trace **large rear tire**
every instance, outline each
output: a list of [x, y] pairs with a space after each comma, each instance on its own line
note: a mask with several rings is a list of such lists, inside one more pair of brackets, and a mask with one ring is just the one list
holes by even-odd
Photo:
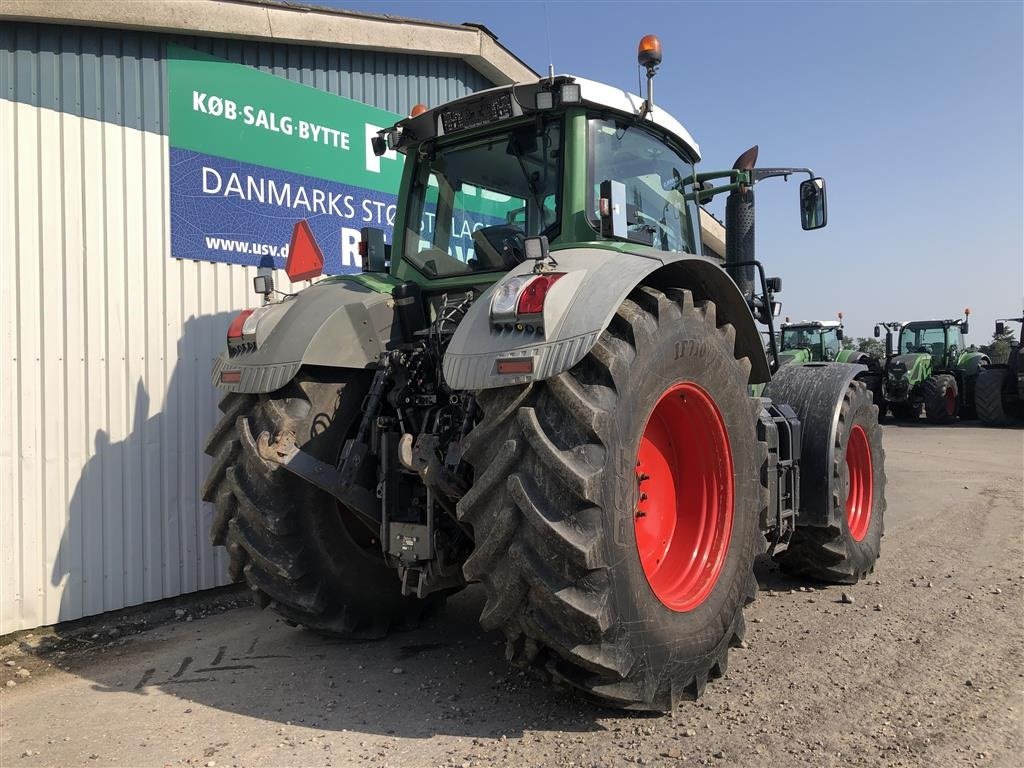
[[[728, 648], [741, 642], [745, 630], [742, 611], [757, 593], [751, 565], [765, 543], [758, 524], [766, 502], [759, 471], [767, 451], [754, 432], [761, 402], [748, 396], [749, 360], [736, 357], [734, 328], [717, 324], [715, 304], [694, 301], [690, 291], [640, 287], [624, 302], [592, 351], [570, 371], [531, 386], [485, 391], [478, 397], [485, 416], [469, 437], [466, 453], [475, 470], [475, 484], [458, 505], [459, 518], [473, 528], [477, 548], [463, 567], [467, 579], [483, 582], [487, 598], [480, 624], [505, 631], [509, 660], [535, 668], [600, 704], [629, 709], [668, 710], [678, 698], [700, 696], [708, 678], [725, 674]], [[691, 555], [706, 566], [694, 569], [685, 564]]]
[[213, 544], [227, 547], [231, 580], [247, 582], [259, 606], [269, 606], [287, 620], [321, 633], [352, 639], [381, 638], [392, 625], [411, 626], [440, 596], [425, 601], [402, 596], [396, 572], [385, 564], [377, 537], [327, 494], [279, 466], [265, 461], [258, 454], [256, 438], [261, 432], [294, 432], [299, 448], [324, 461], [335, 462], [357, 416], [369, 383], [366, 373], [332, 371], [328, 378], [319, 378], [303, 370], [296, 379], [275, 393], [256, 395], [228, 394], [220, 404], [224, 416], [207, 440], [206, 452], [215, 459], [203, 489], [203, 498], [216, 506], [210, 536]]
[[934, 424], [950, 424], [956, 421], [960, 410], [959, 395], [956, 379], [951, 374], [935, 374], [925, 379], [921, 386], [921, 393], [927, 420]]
[[1008, 371], [1004, 368], [989, 368], [982, 371], [978, 378], [975, 391], [975, 401], [978, 417], [983, 424], [987, 426], [999, 427], [1010, 426], [1013, 422], [1012, 415], [1006, 410], [1003, 398], [1003, 392]]
[[830, 501], [830, 518], [837, 523], [826, 527], [801, 526], [795, 531], [787, 549], [775, 558], [785, 571], [832, 583], [853, 584], [870, 574], [880, 553], [880, 543], [884, 533], [885, 489], [886, 481], [881, 429], [874, 411], [872, 397], [861, 382], [853, 381], [848, 388], [841, 403], [833, 450]]

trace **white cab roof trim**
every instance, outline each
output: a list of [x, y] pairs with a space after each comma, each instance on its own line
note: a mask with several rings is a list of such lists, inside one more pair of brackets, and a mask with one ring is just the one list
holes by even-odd
[[[623, 90], [598, 82], [572, 75], [575, 81], [580, 84], [582, 98], [584, 102], [639, 116], [644, 102], [644, 98]], [[666, 130], [694, 154], [696, 160], [701, 160], [699, 146], [683, 125], [656, 104], [653, 112], [646, 119]]]
[[809, 327], [822, 327], [827, 328], [840, 327], [842, 324], [838, 321], [797, 321], [799, 322], [783, 323], [781, 327], [786, 328]]

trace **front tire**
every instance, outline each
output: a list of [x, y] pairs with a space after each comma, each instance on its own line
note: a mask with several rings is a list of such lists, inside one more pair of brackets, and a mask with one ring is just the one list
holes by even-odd
[[921, 386], [921, 393], [927, 420], [934, 424], [949, 424], [956, 422], [959, 412], [959, 394], [956, 380], [951, 374], [936, 374], [925, 379]]
[[[677, 698], [700, 696], [708, 678], [725, 674], [728, 648], [743, 640], [743, 608], [757, 594], [752, 561], [765, 542], [758, 526], [764, 504], [759, 470], [767, 449], [756, 440], [755, 425], [761, 402], [748, 396], [749, 360], [735, 357], [735, 331], [728, 323], [719, 327], [713, 302], [695, 302], [689, 291], [640, 287], [624, 302], [592, 351], [568, 372], [532, 385], [485, 391], [478, 397], [485, 416], [469, 437], [466, 453], [477, 474], [474, 486], [458, 505], [459, 519], [472, 526], [477, 547], [463, 568], [467, 579], [483, 582], [487, 598], [480, 624], [505, 631], [509, 660], [533, 667], [601, 704], [630, 709], [668, 710]], [[660, 576], [659, 536], [664, 536], [665, 563], [676, 545], [684, 550], [701, 536], [675, 536], [675, 526], [697, 525], [701, 512], [714, 522], [704, 530], [713, 544], [692, 550], [711, 564], [704, 574], [683, 568], [679, 558]], [[688, 488], [678, 504], [654, 508], [655, 493], [644, 499], [644, 483], [664, 483], [663, 492]], [[685, 438], [707, 437], [703, 460], [672, 428], [690, 429]], [[701, 497], [714, 498], [706, 504], [685, 503]], [[676, 485], [658, 472], [675, 472]]]
[[425, 600], [402, 596], [397, 573], [385, 564], [378, 539], [330, 496], [280, 466], [266, 462], [259, 456], [255, 438], [265, 430], [273, 437], [286, 430], [295, 433], [297, 446], [319, 459], [334, 463], [359, 416], [361, 402], [368, 388], [368, 376], [362, 372], [332, 371], [329, 378], [319, 378], [305, 371], [278, 392], [258, 395], [230, 393], [220, 403], [224, 416], [209, 437], [205, 451], [215, 459], [202, 491], [204, 500], [216, 504], [210, 535], [213, 544], [227, 547], [231, 580], [247, 582], [259, 606], [268, 606], [287, 620], [321, 633], [355, 640], [381, 638], [392, 625], [410, 626], [442, 597], [437, 594]]
[[832, 583], [853, 584], [873, 571], [884, 532], [885, 488], [884, 454], [881, 431], [872, 406], [872, 397], [861, 382], [853, 381], [846, 391], [840, 409], [834, 444], [830, 501], [832, 505], [830, 517], [835, 523], [827, 527], [798, 527], [788, 547], [775, 558], [785, 571]]

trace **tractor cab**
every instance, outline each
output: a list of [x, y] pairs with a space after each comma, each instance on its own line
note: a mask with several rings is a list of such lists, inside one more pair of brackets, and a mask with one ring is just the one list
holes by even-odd
[[916, 355], [925, 354], [931, 356], [932, 369], [949, 369], [955, 367], [959, 355], [965, 351], [964, 333], [967, 326], [967, 318], [958, 320], [938, 320], [909, 322], [901, 328], [899, 339], [898, 355]]
[[841, 321], [804, 321], [796, 323], [784, 323], [781, 328], [780, 363], [830, 362], [838, 360], [842, 349], [843, 329]]
[[380, 132], [373, 142], [374, 152], [385, 158], [403, 154], [406, 159], [389, 268], [382, 258], [376, 268], [398, 281], [416, 283], [427, 294], [459, 287], [482, 289], [535, 255], [539, 242], [528, 245], [526, 240], [543, 239], [544, 252], [585, 245], [631, 249], [646, 248], [662, 253], [701, 254], [699, 204], [716, 192], [695, 171], [700, 149], [685, 128], [664, 110], [643, 107], [646, 102], [624, 91], [576, 76], [562, 75], [481, 92], [433, 109], [417, 108], [410, 117]]

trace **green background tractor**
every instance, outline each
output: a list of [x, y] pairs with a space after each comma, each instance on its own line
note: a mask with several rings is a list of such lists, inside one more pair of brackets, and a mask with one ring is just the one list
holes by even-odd
[[984, 353], [967, 350], [964, 336], [968, 331], [970, 310], [966, 308], [963, 319], [929, 320], [898, 323], [890, 322], [876, 324], [874, 331], [875, 338], [881, 336], [881, 328], [885, 327], [886, 357], [882, 386], [886, 404], [897, 418], [912, 419], [919, 417], [922, 408], [929, 423], [953, 423], [958, 418], [975, 418], [975, 389], [979, 374], [990, 361]]
[[[996, 337], [1009, 337], [1010, 347], [1006, 363], [990, 363], [979, 375], [975, 392], [975, 399], [978, 416], [982, 423], [988, 426], [1008, 426], [1017, 421], [1024, 420], [1024, 371], [1021, 366], [1021, 333], [1024, 329], [1024, 317], [997, 320], [995, 328]], [[1008, 332], [1007, 323], [1018, 323], [1018, 337], [1014, 340]]]
[[[856, 365], [835, 362], [780, 366], [764, 352], [759, 329], [772, 331], [780, 286], [754, 257], [754, 186], [766, 178], [799, 175], [800, 222], [805, 230], [826, 226], [825, 182], [806, 168], [756, 168], [757, 147], [744, 152], [730, 170], [698, 172], [699, 148], [682, 125], [647, 99], [569, 75], [489, 89], [412, 115], [373, 137], [372, 151], [406, 156], [392, 243], [378, 230], [363, 231], [364, 274], [331, 278], [238, 316], [212, 372], [225, 415], [206, 445], [214, 461], [202, 495], [215, 505], [211, 539], [228, 550], [230, 575], [290, 622], [347, 639], [381, 637], [392, 626], [408, 626], [467, 583], [480, 582], [485, 598], [480, 624], [505, 634], [507, 659], [610, 707], [664, 710], [726, 673], [728, 651], [744, 639], [743, 609], [758, 593], [753, 562], [767, 549], [787, 571], [822, 580], [853, 584], [871, 572], [879, 553], [885, 506], [884, 454], [877, 417]], [[699, 204], [726, 192], [726, 261], [700, 255]], [[308, 275], [317, 260], [300, 225], [288, 254], [290, 272]], [[651, 81], [661, 59], [660, 43], [645, 37], [638, 56]]]
[[881, 389], [882, 375], [882, 364], [874, 357], [858, 350], [844, 347], [843, 342], [844, 338], [843, 313], [839, 312], [837, 321], [803, 321], [792, 323], [787, 319], [781, 326], [778, 358], [781, 365], [820, 362], [837, 362], [864, 365], [866, 369], [858, 375], [857, 379], [864, 382], [879, 409], [880, 419], [884, 414], [884, 402]]

